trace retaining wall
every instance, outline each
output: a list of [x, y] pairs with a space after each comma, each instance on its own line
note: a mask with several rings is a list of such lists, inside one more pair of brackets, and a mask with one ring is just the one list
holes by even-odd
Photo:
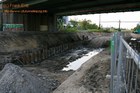
[[37, 32], [0, 32], [0, 63], [4, 63], [11, 62], [11, 60], [17, 61], [21, 64], [25, 64], [32, 63], [40, 62], [48, 57], [49, 57], [62, 52], [75, 48], [78, 46], [82, 45], [85, 41], [88, 41], [94, 38], [100, 37], [103, 36], [107, 36], [111, 34], [109, 33], [88, 33], [84, 32], [78, 33], [69, 33], [59, 32], [55, 33]]

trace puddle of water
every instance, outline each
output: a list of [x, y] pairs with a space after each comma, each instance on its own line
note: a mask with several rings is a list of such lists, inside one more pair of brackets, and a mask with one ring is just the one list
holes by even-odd
[[135, 41], [136, 39], [137, 38], [132, 38], [130, 39]]
[[92, 57], [96, 55], [102, 51], [104, 49], [96, 49], [92, 51], [87, 54], [81, 58], [80, 58], [75, 61], [74, 61], [67, 65], [67, 67], [63, 68], [62, 71], [76, 70], [81, 67], [81, 65], [87, 61]]

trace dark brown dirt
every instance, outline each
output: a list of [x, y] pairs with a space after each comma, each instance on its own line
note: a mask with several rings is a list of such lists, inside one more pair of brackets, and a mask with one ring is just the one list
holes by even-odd
[[57, 86], [67, 79], [74, 71], [68, 71], [64, 72], [66, 71], [62, 71], [52, 72], [48, 71], [48, 68], [44, 68], [37, 66], [39, 67], [25, 67], [23, 68], [30, 72], [38, 76], [43, 78], [44, 77], [45, 77], [56, 80], [57, 82], [58, 80], [58, 85]]
[[[88, 36], [88, 39], [91, 40], [96, 37], [96, 41], [99, 42], [98, 37], [103, 36], [106, 38], [100, 38], [101, 41], [103, 41], [98, 47], [102, 46], [102, 44], [107, 42], [108, 41], [111, 34], [93, 33], [35, 33], [25, 32], [17, 33], [19, 32], [15, 32], [13, 33], [0, 33], [0, 53], [6, 53], [10, 53], [16, 50], [22, 51], [23, 50], [36, 48], [41, 47], [51, 47], [67, 43], [74, 42], [78, 41], [83, 40], [82, 36]], [[55, 87], [57, 86], [66, 80], [74, 71], [69, 71], [65, 72], [60, 70], [67, 65], [69, 60], [74, 60], [81, 56], [80, 55], [77, 57], [73, 56], [67, 59], [68, 58], [60, 58], [60, 56], [56, 57], [53, 57], [54, 61], [50, 59], [46, 60], [40, 64], [37, 64], [24, 67], [23, 68], [39, 77], [45, 81], [46, 80], [49, 78], [49, 80], [52, 79], [55, 81], [58, 81], [58, 83], [52, 83]], [[105, 75], [108, 71], [107, 63], [108, 65], [106, 58], [104, 60], [104, 58], [103, 55], [108, 55], [108, 52], [107, 54], [101, 54], [101, 57], [96, 59], [99, 59], [99, 65], [98, 63], [94, 66], [93, 64], [93, 68], [86, 73], [84, 73], [86, 77], [83, 78], [83, 82], [82, 82], [85, 86], [87, 88], [90, 90], [94, 90], [94, 86], [97, 85], [96, 89], [99, 90], [100, 84], [102, 85], [102, 81], [106, 80], [105, 79]], [[96, 80], [92, 80], [92, 76], [94, 79]], [[103, 40], [107, 39], [107, 41], [105, 41]], [[105, 88], [104, 86], [100, 88]], [[92, 82], [93, 84], [89, 83]], [[100, 62], [104, 61], [103, 62], [103, 63]], [[51, 89], [54, 90], [54, 89], [55, 88]], [[102, 58], [103, 56], [103, 59], [100, 58]], [[84, 82], [86, 81], [87, 83]], [[96, 42], [95, 44], [97, 44]], [[4, 54], [0, 54], [2, 55]], [[0, 62], [2, 62], [1, 60]], [[105, 69], [104, 67], [105, 65]], [[96, 82], [97, 80], [98, 82]], [[99, 82], [99, 84], [97, 83]], [[5, 58], [5, 55], [4, 56]], [[91, 87], [93, 88], [90, 88]]]
[[91, 93], [108, 93], [109, 91], [109, 80], [106, 79], [106, 75], [109, 74], [110, 68], [110, 64], [109, 51], [106, 51], [105, 55], [108, 55], [108, 57], [104, 59], [104, 58], [100, 60], [92, 66], [93, 67], [89, 69], [85, 75], [85, 77], [83, 77], [83, 83], [84, 87], [85, 87], [91, 91], [93, 92]]
[[110, 66], [109, 68], [110, 62], [110, 58], [109, 49], [105, 49], [105, 50], [93, 57], [85, 63], [76, 71], [65, 81], [55, 90], [54, 89], [53, 93], [109, 93], [109, 81], [110, 80], [106, 79], [106, 75], [108, 75], [110, 70]]

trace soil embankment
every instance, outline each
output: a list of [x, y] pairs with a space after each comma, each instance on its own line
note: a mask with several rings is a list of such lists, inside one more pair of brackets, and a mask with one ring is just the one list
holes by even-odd
[[0, 32], [0, 65], [3, 65], [7, 63], [12, 61], [17, 62], [15, 61], [20, 60], [24, 65], [27, 64], [38, 63], [40, 60], [40, 62], [47, 58], [71, 49], [73, 49], [80, 46], [87, 46], [92, 48], [107, 47], [109, 46], [110, 36], [111, 38], [111, 33], [89, 33], [85, 32], [73, 33], [65, 33], [59, 32], [55, 33], [37, 32]]
[[104, 50], [104, 51], [94, 57], [89, 60], [84, 64], [74, 73], [65, 81], [52, 93], [108, 93], [109, 91], [109, 82], [106, 78], [106, 76], [109, 72], [110, 57], [109, 52], [108, 50]]
[[63, 44], [75, 42], [85, 40], [93, 40], [91, 39], [99, 37], [104, 36], [109, 36], [112, 34], [108, 33], [85, 33], [87, 32], [79, 33], [64, 33], [60, 32], [56, 33], [37, 32], [0, 32], [0, 53], [3, 53], [12, 52], [16, 50], [24, 50], [36, 48], [50, 47], [57, 46]]
[[[64, 44], [72, 43], [75, 42], [75, 44], [80, 41], [84, 42], [83, 43], [82, 48], [81, 45], [76, 44], [78, 49], [80, 45], [80, 50], [86, 46], [90, 49], [86, 51], [77, 52], [77, 53], [71, 51], [76, 51], [77, 49], [76, 48], [69, 51], [68, 50], [58, 55], [53, 55], [46, 59], [42, 62], [38, 64], [34, 64], [26, 65], [25, 67], [21, 68], [17, 66], [9, 64], [10, 65], [6, 65], [4, 69], [0, 72], [1, 76], [0, 77], [1, 83], [6, 88], [1, 87], [0, 93], [7, 93], [5, 92], [14, 93], [49, 93], [55, 89], [60, 85], [58, 89], [62, 90], [60, 93], [63, 93], [65, 91], [64, 93], [67, 93], [66, 91], [69, 91], [68, 93], [74, 93], [78, 93], [78, 91], [82, 91], [84, 93], [92, 93], [94, 91], [101, 91], [102, 88], [107, 90], [108, 86], [104, 86], [102, 85], [105, 80], [106, 83], [105, 76], [108, 72], [109, 66], [108, 68], [109, 60], [108, 62], [109, 57], [108, 50], [106, 50], [102, 52], [96, 56], [92, 58], [86, 63], [78, 70], [76, 72], [71, 70], [69, 71], [61, 71], [66, 65], [87, 53], [94, 47], [95, 48], [104, 47], [108, 47], [110, 39], [111, 33], [54, 33], [34, 32], [2, 32], [4, 33], [0, 33], [0, 56], [2, 61], [3, 54], [5, 57], [14, 51], [16, 51], [33, 50], [37, 48], [42, 48], [47, 47], [49, 50], [49, 48], [58, 46]], [[95, 84], [100, 85], [101, 83], [102, 87], [101, 88], [100, 87], [95, 87], [94, 83]], [[63, 84], [65, 85], [64, 89], [62, 88]], [[103, 71], [105, 71], [105, 73], [99, 73]], [[39, 87], [43, 87], [39, 89], [38, 90]], [[55, 93], [59, 93], [59, 92], [53, 92]], [[25, 92], [22, 90], [25, 89]], [[97, 76], [95, 75], [97, 72]], [[94, 80], [94, 79], [98, 81], [94, 81]], [[89, 83], [92, 82], [93, 84]], [[61, 85], [59, 84], [64, 83]], [[39, 91], [42, 90], [41, 92]]]
[[[67, 65], [60, 65], [62, 64], [58, 61], [57, 63], [57, 56], [53, 58], [54, 64], [51, 60], [53, 59], [47, 60], [39, 65], [28, 66], [21, 68], [12, 64], [7, 64], [4, 68], [0, 73], [1, 76], [0, 77], [2, 81], [0, 81], [2, 85], [1, 88], [2, 93], [6, 93], [4, 92], [7, 91], [11, 93], [46, 93], [50, 93], [60, 85], [60, 88], [66, 81], [67, 88], [70, 88], [68, 93], [77, 93], [81, 92], [86, 93], [92, 93], [93, 89], [97, 91], [99, 91], [106, 89], [108, 89], [108, 86], [106, 85], [107, 86], [101, 85], [108, 81], [106, 81], [105, 77], [108, 72], [109, 66], [109, 51], [107, 50], [105, 50], [99, 54], [88, 61], [79, 69], [76, 72], [74, 71], [62, 71], [59, 69]], [[58, 58], [64, 58], [64, 56], [60, 55]], [[103, 86], [101, 87], [99, 86], [95, 87], [97, 85], [95, 84]], [[46, 67], [50, 64], [51, 64], [50, 67]], [[36, 89], [38, 90], [35, 92], [34, 91]], [[67, 77], [68, 79], [68, 81], [70, 82], [67, 82]], [[63, 93], [62, 90], [60, 93]], [[66, 90], [64, 93], [67, 93]], [[72, 80], [69, 81], [69, 78], [70, 79]], [[103, 92], [99, 92], [97, 93], [101, 93]], [[50, 63], [48, 62], [49, 60], [50, 62]], [[74, 75], [73, 72], [75, 72]], [[96, 79], [97, 81], [97, 82], [95, 81]], [[59, 84], [63, 83], [62, 84], [62, 85]], [[38, 88], [40, 87], [42, 87], [42, 88]], [[27, 91], [31, 90], [30, 91], [30, 92]], [[55, 92], [58, 93], [60, 92]]]

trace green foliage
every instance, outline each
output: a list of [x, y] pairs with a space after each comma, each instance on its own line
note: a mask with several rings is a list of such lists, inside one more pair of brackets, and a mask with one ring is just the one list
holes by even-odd
[[[94, 32], [101, 31], [97, 28], [99, 28], [96, 24], [92, 24], [91, 21], [92, 20], [88, 20], [84, 19], [85, 20], [81, 21], [70, 20], [70, 24], [69, 24], [63, 29], [60, 30], [63, 31], [69, 32], [73, 32], [82, 31], [80, 30], [84, 31], [82, 30], [89, 32]], [[62, 28], [62, 27], [61, 26], [61, 28]]]
[[137, 30], [140, 29], [140, 25], [138, 24], [134, 29], [135, 32]]
[[59, 17], [57, 20], [57, 27], [58, 31], [60, 31], [64, 29], [63, 22], [64, 24], [62, 17]]
[[82, 30], [87, 30], [89, 26], [89, 24], [92, 22], [89, 20], [84, 19], [84, 20], [79, 22], [79, 24]]
[[78, 27], [78, 21], [72, 20], [70, 20], [71, 25], [73, 25], [73, 27]]
[[69, 24], [68, 24], [63, 31], [66, 32], [64, 31], [69, 32], [77, 32], [78, 31], [76, 27], [73, 27]]
[[84, 19], [84, 20], [79, 22], [79, 25], [82, 31], [83, 30], [94, 29], [98, 29], [98, 26], [96, 24], [92, 24], [91, 21], [92, 20], [88, 20]]
[[87, 32], [101, 32], [101, 30], [99, 29], [88, 29]]
[[77, 32], [79, 31], [75, 28], [71, 27], [72, 28], [68, 28], [63, 31], [70, 32]]

